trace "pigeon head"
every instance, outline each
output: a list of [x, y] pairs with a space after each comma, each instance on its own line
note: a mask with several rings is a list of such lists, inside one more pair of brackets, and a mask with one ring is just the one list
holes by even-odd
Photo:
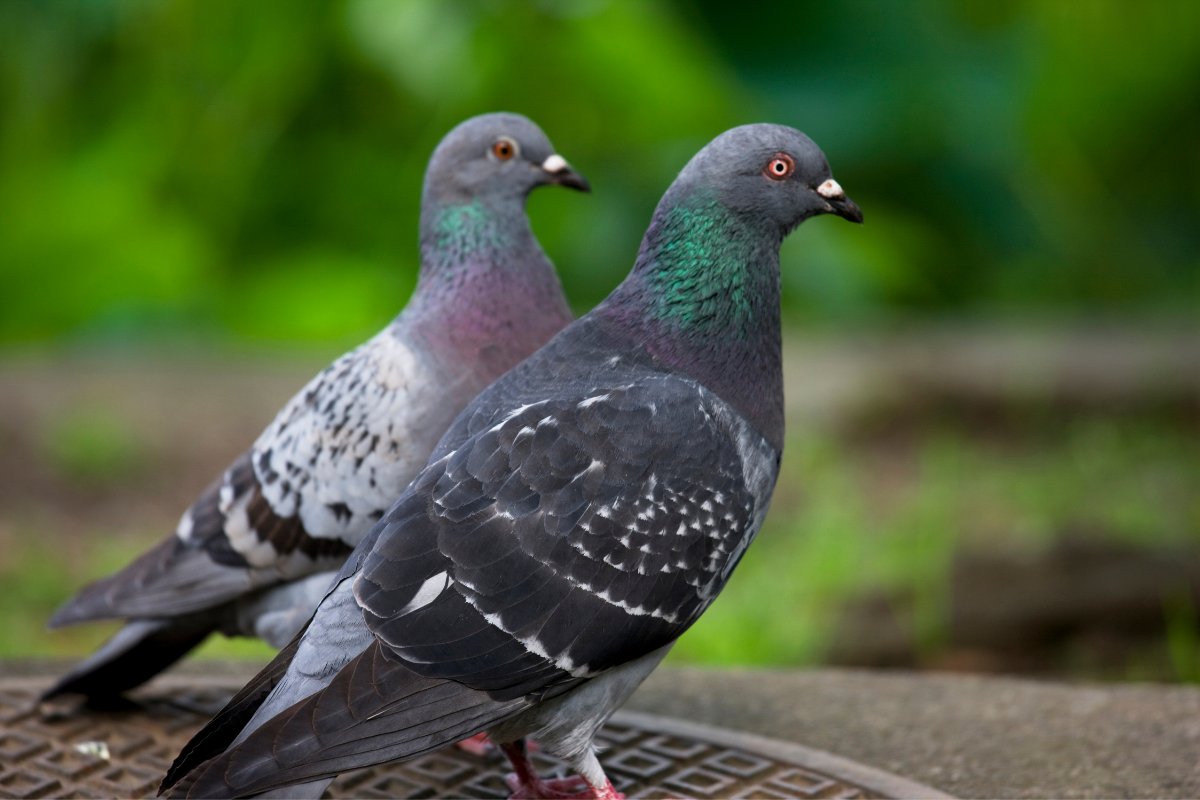
[[[695, 334], [740, 335], [778, 327], [779, 248], [784, 237], [807, 218], [830, 213], [860, 223], [864, 215], [833, 178], [826, 158], [814, 142], [799, 131], [782, 125], [756, 124], [731, 129], [710, 142], [689, 161], [660, 201], [645, 237], [629, 285], [632, 295], [652, 297], [655, 315]], [[631, 292], [621, 292], [616, 302], [622, 304]]]
[[583, 191], [589, 191], [589, 184], [562, 156], [557, 154], [545, 133], [527, 117], [511, 113], [492, 113], [468, 119], [449, 132], [435, 150], [426, 173], [425, 198], [443, 203], [467, 202], [482, 198], [500, 201], [508, 199], [522, 201], [534, 188], [544, 185], [561, 185]]
[[781, 125], [757, 124], [735, 128], [717, 137], [693, 157], [668, 189], [656, 209], [630, 276], [597, 310], [598, 315], [631, 332], [654, 357], [694, 377], [736, 407], [773, 443], [782, 445], [783, 419], [780, 316], [780, 246], [785, 236], [807, 218], [829, 213], [860, 223], [863, 214], [838, 185], [821, 150], [803, 133]]
[[[421, 276], [439, 278], [428, 287], [443, 300], [469, 284], [477, 296], [481, 313], [496, 315], [498, 283], [506, 284], [502, 291], [511, 297], [525, 292], [564, 308], [557, 276], [534, 236], [525, 209], [525, 199], [537, 186], [560, 185], [587, 192], [589, 183], [556, 152], [545, 133], [527, 117], [510, 113], [492, 113], [468, 119], [449, 132], [435, 149], [425, 175], [420, 222]], [[466, 301], [457, 297], [460, 311]]]
[[710, 199], [754, 226], [774, 227], [784, 236], [806, 219], [821, 214], [834, 214], [857, 224], [863, 221], [862, 211], [847, 196], [833, 177], [825, 156], [815, 143], [803, 133], [790, 127], [772, 124], [754, 124], [734, 128], [720, 135], [700, 151], [683, 169], [664, 202], [678, 202], [690, 195]]

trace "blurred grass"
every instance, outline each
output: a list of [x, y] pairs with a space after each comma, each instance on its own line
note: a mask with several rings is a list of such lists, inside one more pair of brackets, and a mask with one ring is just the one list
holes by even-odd
[[[923, 432], [915, 446], [890, 465], [835, 438], [792, 437], [788, 442], [780, 482], [768, 521], [725, 592], [675, 648], [670, 658], [683, 663], [727, 664], [750, 663], [781, 665], [821, 663], [826, 656], [843, 606], [870, 591], [894, 591], [912, 600], [912, 625], [922, 650], [936, 651], [947, 631], [950, 566], [955, 553], [970, 545], [1036, 550], [1072, 529], [1149, 546], [1195, 542], [1200, 525], [1200, 450], [1169, 421], [1146, 420], [1117, 426], [1107, 416], [1082, 419], [1033, 440], [1021, 436], [989, 442], [950, 425]], [[1177, 598], [1169, 611], [1178, 679], [1189, 679], [1195, 668], [1195, 620]]]
[[1200, 616], [1198, 616], [1195, 603], [1185, 587], [1168, 587], [1164, 599], [1167, 645], [1172, 667], [1179, 681], [1200, 684]]
[[132, 480], [139, 472], [147, 467], [149, 456], [144, 450], [138, 432], [121, 416], [105, 413], [103, 409], [90, 408], [85, 410], [75, 409], [63, 416], [56, 418], [43, 434], [46, 459], [50, 468], [68, 479], [84, 484], [116, 484]]
[[[795, 433], [788, 440], [779, 487], [767, 523], [722, 596], [676, 647], [670, 658], [679, 663], [793, 665], [823, 663], [843, 607], [868, 591], [894, 590], [911, 599], [911, 622], [922, 651], [936, 653], [946, 635], [950, 566], [956, 552], [972, 544], [1027, 549], [1046, 547], [1065, 531], [1082, 530], [1148, 546], [1194, 541], [1200, 518], [1200, 450], [1169, 420], [1137, 419], [1116, 425], [1110, 415], [1085, 415], [1066, 425], [1050, 423], [1012, 435], [985, 434], [951, 421], [917, 428], [903, 441], [840, 435], [836, 430]], [[78, 656], [98, 644], [113, 627], [88, 625], [46, 633], [41, 622], [86, 580], [119, 568], [163, 532], [96, 530], [69, 540], [38, 528], [38, 519], [9, 520], [11, 545], [0, 571], [6, 591], [0, 594], [0, 657]], [[1168, 625], [1173, 667], [1179, 679], [1194, 680], [1197, 654], [1195, 611], [1164, 587], [1164, 619]], [[267, 659], [272, 651], [258, 642], [212, 638], [199, 653], [201, 657]], [[122, 491], [136, 494], [136, 480]]]

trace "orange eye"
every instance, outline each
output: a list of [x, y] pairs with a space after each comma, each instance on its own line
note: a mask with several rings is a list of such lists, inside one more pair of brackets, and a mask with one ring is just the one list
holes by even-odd
[[770, 179], [777, 181], [781, 181], [791, 176], [795, 168], [795, 162], [793, 158], [785, 153], [778, 153], [770, 160], [764, 168], [763, 174]]
[[518, 147], [515, 141], [506, 137], [502, 137], [495, 142], [491, 148], [491, 153], [497, 160], [506, 161], [514, 157], [517, 153]]

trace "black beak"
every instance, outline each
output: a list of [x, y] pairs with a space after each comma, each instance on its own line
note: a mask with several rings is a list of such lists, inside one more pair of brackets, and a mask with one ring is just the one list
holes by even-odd
[[851, 200], [843, 195], [841, 198], [826, 200], [830, 213], [834, 214], [854, 223], [862, 224], [864, 218], [861, 209]]
[[548, 175], [551, 183], [575, 189], [584, 192], [590, 192], [590, 185], [586, 178], [572, 168], [561, 156], [555, 154], [550, 156], [542, 163], [541, 167]]
[[834, 214], [854, 223], [863, 223], [863, 213], [856, 204], [848, 198], [837, 181], [830, 177], [812, 190], [824, 200], [824, 213]]

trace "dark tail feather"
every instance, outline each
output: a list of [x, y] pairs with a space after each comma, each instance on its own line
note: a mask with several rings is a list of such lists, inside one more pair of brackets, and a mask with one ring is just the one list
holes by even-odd
[[138, 620], [130, 621], [94, 653], [71, 670], [41, 696], [42, 701], [68, 694], [82, 695], [94, 701], [112, 700], [147, 681], [173, 664], [201, 643], [217, 627], [209, 615], [194, 615], [181, 618]]
[[173, 534], [149, 550], [118, 572], [87, 585], [57, 610], [48, 622], [50, 628], [109, 618], [146, 619], [197, 614], [234, 599], [256, 588], [278, 582], [277, 576], [271, 571], [258, 571], [216, 560], [213, 554], [214, 548], [186, 544]]
[[91, 582], [55, 611], [46, 625], [52, 629], [83, 622], [130, 616], [119, 605], [117, 597], [131, 587], [136, 591], [148, 578], [166, 571], [171, 562], [184, 548], [178, 537], [171, 536], [156, 545], [118, 572]]
[[301, 639], [302, 631], [259, 673], [236, 694], [216, 716], [212, 719], [186, 744], [169, 769], [159, 787], [159, 795], [170, 788], [195, 767], [226, 750], [251, 719], [286, 672]]
[[335, 674], [327, 686], [266, 721], [238, 744], [185, 772], [173, 769], [178, 781], [166, 790], [167, 797], [244, 797], [331, 778], [344, 771], [387, 762], [413, 758], [482, 731], [529, 707], [525, 698], [497, 702], [484, 693], [451, 681], [421, 677], [399, 662], [384, 655], [376, 642]]

